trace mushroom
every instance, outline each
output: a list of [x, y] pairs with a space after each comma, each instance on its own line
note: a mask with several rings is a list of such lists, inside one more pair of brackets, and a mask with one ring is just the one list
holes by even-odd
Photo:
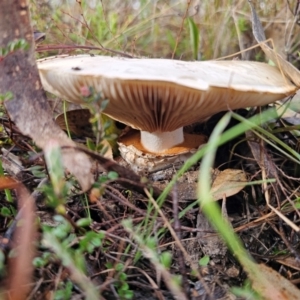
[[34, 36], [34, 40], [36, 44], [38, 44], [45, 40], [46, 36], [46, 34], [38, 31], [37, 30], [33, 32]]
[[[82, 55], [76, 56], [61, 56], [38, 60], [38, 66], [42, 83], [45, 90], [72, 102], [79, 104], [84, 104], [81, 94], [81, 87], [86, 86], [91, 87], [110, 102], [103, 112], [112, 118], [140, 131], [140, 137], [135, 142], [141, 150], [157, 155], [161, 155], [173, 148], [182, 146], [188, 148], [195, 147], [195, 139], [185, 138], [183, 131], [184, 126], [203, 120], [221, 111], [265, 105], [295, 93], [296, 87], [280, 73], [277, 68], [263, 63], [246, 61], [211, 61], [189, 62], [165, 59], [132, 59], [117, 57]], [[133, 134], [133, 138], [137, 139], [137, 134]]]

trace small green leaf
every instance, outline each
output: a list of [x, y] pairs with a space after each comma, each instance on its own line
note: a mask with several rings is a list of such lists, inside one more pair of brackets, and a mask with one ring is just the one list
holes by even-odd
[[83, 218], [79, 219], [76, 223], [76, 225], [79, 227], [86, 227], [90, 225], [91, 223], [91, 219], [89, 218]]
[[36, 267], [42, 267], [46, 266], [49, 262], [51, 258], [52, 254], [51, 253], [46, 251], [46, 252], [43, 253], [42, 257], [35, 257], [33, 260], [33, 265]]
[[126, 299], [133, 299], [134, 294], [132, 290], [126, 290], [125, 292], [124, 290], [123, 297]]
[[166, 251], [167, 252], [163, 252], [160, 257], [160, 260], [164, 267], [169, 269], [171, 265], [172, 259], [172, 255], [171, 253]]
[[2, 276], [5, 270], [5, 260], [6, 258], [2, 250], [0, 250], [0, 275]]
[[122, 281], [124, 281], [128, 278], [127, 277], [126, 273], [122, 273], [119, 275], [119, 279]]
[[124, 269], [124, 265], [122, 263], [117, 263], [119, 264], [116, 264], [115, 269], [117, 272], [118, 270], [118, 272], [123, 270]]
[[118, 178], [119, 176], [117, 172], [111, 171], [107, 174], [107, 177], [111, 180], [119, 179]]
[[9, 208], [5, 207], [2, 207], [1, 210], [1, 215], [5, 217], [11, 217], [12, 215], [12, 213]]
[[5, 102], [3, 101], [7, 101], [13, 99], [13, 93], [9, 91], [4, 94], [0, 94], [0, 103]]
[[47, 262], [47, 261], [40, 257], [36, 257], [35, 259], [34, 257], [32, 264], [33, 262], [34, 267], [40, 268], [45, 266]]
[[157, 246], [157, 241], [154, 237], [150, 237], [150, 236], [145, 239], [146, 246], [150, 248], [151, 250], [155, 250]]
[[87, 138], [86, 139], [87, 148], [90, 150], [95, 151], [97, 150], [97, 146], [96, 145], [92, 140], [93, 139]]
[[210, 260], [210, 257], [206, 255], [202, 257], [199, 261], [199, 265], [205, 267], [203, 266], [207, 266]]

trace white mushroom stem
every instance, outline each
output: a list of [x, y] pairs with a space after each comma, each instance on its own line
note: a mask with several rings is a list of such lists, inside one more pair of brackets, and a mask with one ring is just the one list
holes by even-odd
[[160, 132], [156, 131], [151, 133], [146, 131], [141, 131], [141, 143], [145, 149], [151, 152], [157, 153], [158, 152], [163, 152], [163, 151], [171, 148], [183, 142], [184, 141], [183, 128], [184, 127], [182, 127], [170, 132]]

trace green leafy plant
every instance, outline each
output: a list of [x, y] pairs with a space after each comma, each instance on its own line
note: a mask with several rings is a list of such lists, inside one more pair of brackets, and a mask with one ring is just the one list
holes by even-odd
[[[80, 285], [87, 295], [88, 299], [98, 299], [98, 293], [85, 274], [85, 254], [94, 252], [95, 248], [101, 246], [102, 241], [104, 234], [84, 229], [91, 224], [90, 218], [82, 218], [76, 221], [76, 228], [79, 234], [84, 236], [80, 239], [74, 231], [74, 227], [66, 218], [66, 214], [65, 203], [70, 187], [64, 176], [63, 166], [61, 162], [61, 152], [59, 147], [50, 142], [48, 149], [45, 152], [46, 161], [50, 176], [51, 184], [42, 188], [48, 199], [48, 203], [60, 215], [56, 215], [52, 218], [56, 225], [54, 227], [46, 225], [42, 225], [43, 239], [43, 246], [49, 249], [40, 257], [35, 258], [34, 262], [36, 266], [43, 267], [47, 265], [50, 261], [55, 261], [55, 258], [60, 259], [64, 267], [68, 268], [73, 275], [74, 280]], [[72, 288], [72, 284], [67, 282], [66, 284], [62, 284], [55, 296], [58, 299], [69, 299], [67, 298], [61, 298], [64, 293], [70, 294]]]
[[[3, 190], [5, 191], [6, 198], [8, 202], [13, 202], [13, 197], [12, 199], [11, 191], [8, 189]], [[10, 215], [10, 210], [8, 208], [4, 208], [4, 206], [1, 210], [1, 214], [6, 216]], [[2, 164], [2, 159], [0, 159], [0, 176], [4, 176], [4, 172]]]
[[72, 298], [73, 283], [70, 281], [68, 281], [65, 283], [60, 282], [57, 289], [54, 294], [54, 300], [68, 300]]
[[0, 104], [2, 105], [4, 101], [8, 101], [12, 99], [13, 97], [13, 93], [9, 91], [9, 92], [4, 93], [6, 94], [0, 94]]
[[68, 184], [65, 179], [62, 160], [61, 151], [60, 147], [54, 142], [50, 141], [47, 149], [45, 152], [45, 158], [46, 162], [49, 172], [51, 183], [51, 185], [45, 186], [44, 185], [43, 190], [47, 196], [48, 200], [48, 204], [54, 208], [58, 212], [64, 214], [65, 212], [64, 203], [69, 191], [70, 186]]
[[12, 41], [8, 43], [6, 47], [2, 48], [0, 48], [0, 56], [4, 57], [8, 55], [13, 52], [20, 50], [24, 50], [24, 51], [28, 50], [29, 46], [29, 44], [23, 39], [18, 39], [13, 41]]
[[199, 265], [203, 267], [208, 265], [210, 260], [210, 257], [206, 255], [204, 255], [199, 261]]
[[104, 140], [109, 142], [112, 148], [116, 148], [116, 142], [117, 134], [119, 131], [116, 126], [114, 121], [108, 117], [102, 114], [109, 102], [107, 99], [103, 99], [101, 93], [97, 93], [90, 87], [82, 87], [81, 90], [84, 102], [87, 107], [90, 111], [91, 115], [91, 119], [89, 120], [92, 126], [93, 131], [96, 138], [96, 144], [91, 139], [87, 139], [87, 144], [88, 148], [94, 151], [98, 152], [103, 155], [107, 152], [108, 146], [103, 143]]
[[181, 288], [181, 282], [182, 284], [181, 276], [177, 275], [173, 275], [168, 271], [170, 267], [171, 263], [171, 258], [170, 253], [164, 251], [161, 255], [157, 249], [157, 240], [153, 237], [149, 236], [145, 239], [142, 232], [140, 232], [139, 228], [134, 228], [131, 220], [123, 220], [123, 225], [126, 230], [132, 235], [134, 239], [138, 244], [141, 251], [144, 257], [149, 259], [154, 266], [157, 271], [161, 274], [166, 284], [172, 292], [173, 295], [177, 295], [179, 299], [184, 299], [184, 297]]
[[125, 267], [122, 263], [118, 263], [115, 267], [114, 265], [115, 270], [117, 273], [115, 277], [117, 281], [116, 281], [115, 285], [117, 289], [118, 294], [120, 298], [120, 299], [124, 300], [128, 299], [132, 299], [134, 295], [132, 290], [130, 290], [130, 288], [127, 282], [127, 275], [124, 271]]

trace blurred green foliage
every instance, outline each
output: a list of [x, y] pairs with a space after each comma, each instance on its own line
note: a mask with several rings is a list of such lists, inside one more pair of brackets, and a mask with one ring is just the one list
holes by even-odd
[[[203, 59], [211, 59], [232, 54], [240, 50], [242, 44], [244, 49], [253, 45], [253, 41], [251, 29], [251, 18], [248, 5], [245, 5], [245, 1], [237, 0], [217, 1], [203, 1], [193, 0], [187, 8], [188, 2], [184, 0], [170, 1], [157, 0], [153, 1], [106, 0], [98, 1], [85, 0], [81, 1], [63, 1], [30, 0], [34, 27], [47, 34], [47, 43], [51, 44], [88, 45], [98, 46], [102, 45], [115, 50], [124, 51], [136, 56], [158, 57], [171, 58], [176, 42], [179, 35], [179, 43], [175, 53], [175, 58], [189, 60], [196, 58], [195, 53], [198, 53], [197, 57]], [[282, 10], [286, 9], [286, 2], [282, 0], [278, 1], [267, 0], [256, 5], [257, 13], [265, 20], [272, 21]], [[188, 8], [185, 22], [182, 22]], [[241, 36], [237, 35], [237, 30], [241, 32]], [[251, 58], [255, 59], [255, 51]], [[198, 30], [197, 39], [195, 34]]]

